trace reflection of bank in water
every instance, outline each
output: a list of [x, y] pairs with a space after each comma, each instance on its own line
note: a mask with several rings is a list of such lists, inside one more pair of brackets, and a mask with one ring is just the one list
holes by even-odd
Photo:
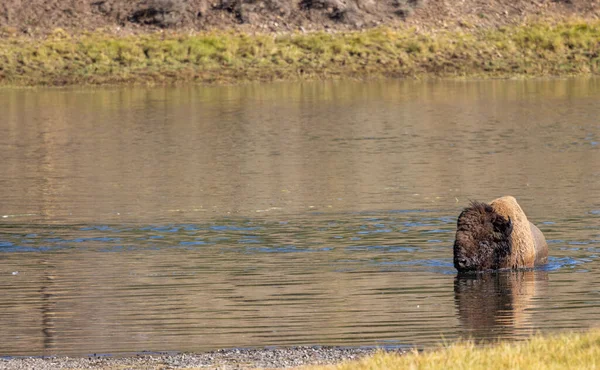
[[546, 271], [502, 271], [496, 272], [472, 274], [458, 274], [454, 281], [455, 301], [460, 322], [464, 335], [477, 341], [491, 340], [504, 337], [508, 338], [532, 334], [536, 331], [532, 324], [531, 309], [534, 305], [534, 298], [544, 294], [548, 281], [548, 275]]

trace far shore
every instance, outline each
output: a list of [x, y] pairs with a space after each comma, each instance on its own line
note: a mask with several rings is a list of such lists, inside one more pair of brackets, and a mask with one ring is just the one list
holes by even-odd
[[76, 35], [60, 29], [40, 38], [16, 35], [0, 38], [0, 86], [120, 85], [125, 84], [151, 85], [186, 84], [231, 84], [262, 81], [286, 81], [344, 79], [403, 78], [419, 79], [436, 78], [516, 78], [596, 75], [600, 73], [600, 21], [571, 20], [525, 23], [520, 25], [481, 29], [468, 27], [451, 30], [430, 30], [379, 28], [355, 31], [292, 33], [245, 33], [237, 31], [213, 31], [190, 33], [170, 31], [123, 35], [101, 32], [88, 32]]

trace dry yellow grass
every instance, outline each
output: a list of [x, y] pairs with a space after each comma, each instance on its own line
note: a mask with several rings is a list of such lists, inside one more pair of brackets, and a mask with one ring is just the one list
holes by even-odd
[[403, 355], [397, 355], [381, 352], [372, 357], [357, 361], [328, 366], [315, 366], [303, 368], [306, 370], [334, 370], [420, 369], [424, 370], [433, 369], [455, 370], [522, 369], [548, 370], [553, 369], [600, 369], [600, 331], [596, 330], [586, 333], [575, 333], [544, 337], [539, 335], [522, 342], [503, 342], [487, 346], [477, 346], [472, 342], [468, 342], [450, 345], [433, 351]]

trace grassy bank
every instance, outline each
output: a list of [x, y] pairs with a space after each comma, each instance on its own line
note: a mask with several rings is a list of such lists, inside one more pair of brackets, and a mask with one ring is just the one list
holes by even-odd
[[435, 351], [405, 355], [396, 355], [384, 353], [380, 353], [372, 357], [352, 362], [346, 362], [338, 365], [306, 367], [307, 370], [316, 370], [407, 369], [534, 369], [595, 369], [600, 368], [600, 331], [593, 331], [588, 333], [568, 334], [547, 337], [537, 336], [523, 342], [514, 343], [506, 342], [484, 347], [477, 347], [471, 342], [452, 345]]
[[129, 36], [118, 36], [100, 33], [90, 33], [74, 36], [58, 29], [43, 40], [14, 36], [0, 38], [0, 85], [45, 85], [117, 83], [234, 82], [265, 80], [287, 80], [344, 77], [357, 78], [386, 76], [399, 77], [436, 77], [477, 76], [494, 77], [519, 76], [557, 76], [600, 73], [600, 22], [573, 21], [554, 24], [539, 23], [491, 30], [464, 29], [460, 31], [419, 32], [412, 30], [377, 29], [357, 32], [272, 35], [263, 34], [251, 35], [224, 31], [189, 35], [161, 33]]

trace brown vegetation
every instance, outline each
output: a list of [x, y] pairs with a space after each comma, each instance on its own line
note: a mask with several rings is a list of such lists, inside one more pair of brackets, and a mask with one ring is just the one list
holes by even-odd
[[371, 30], [329, 33], [325, 32], [274, 34], [219, 31], [188, 33], [174, 31], [132, 35], [116, 35], [104, 32], [87, 32], [77, 35], [58, 29], [44, 37], [15, 36], [0, 39], [0, 85], [48, 85], [136, 83], [146, 84], [195, 83], [222, 83], [256, 81], [394, 77], [403, 78], [443, 77], [448, 78], [465, 77], [564, 76], [597, 74], [600, 70], [600, 22], [578, 22], [546, 23], [507, 27], [491, 30], [451, 31], [377, 28]]

